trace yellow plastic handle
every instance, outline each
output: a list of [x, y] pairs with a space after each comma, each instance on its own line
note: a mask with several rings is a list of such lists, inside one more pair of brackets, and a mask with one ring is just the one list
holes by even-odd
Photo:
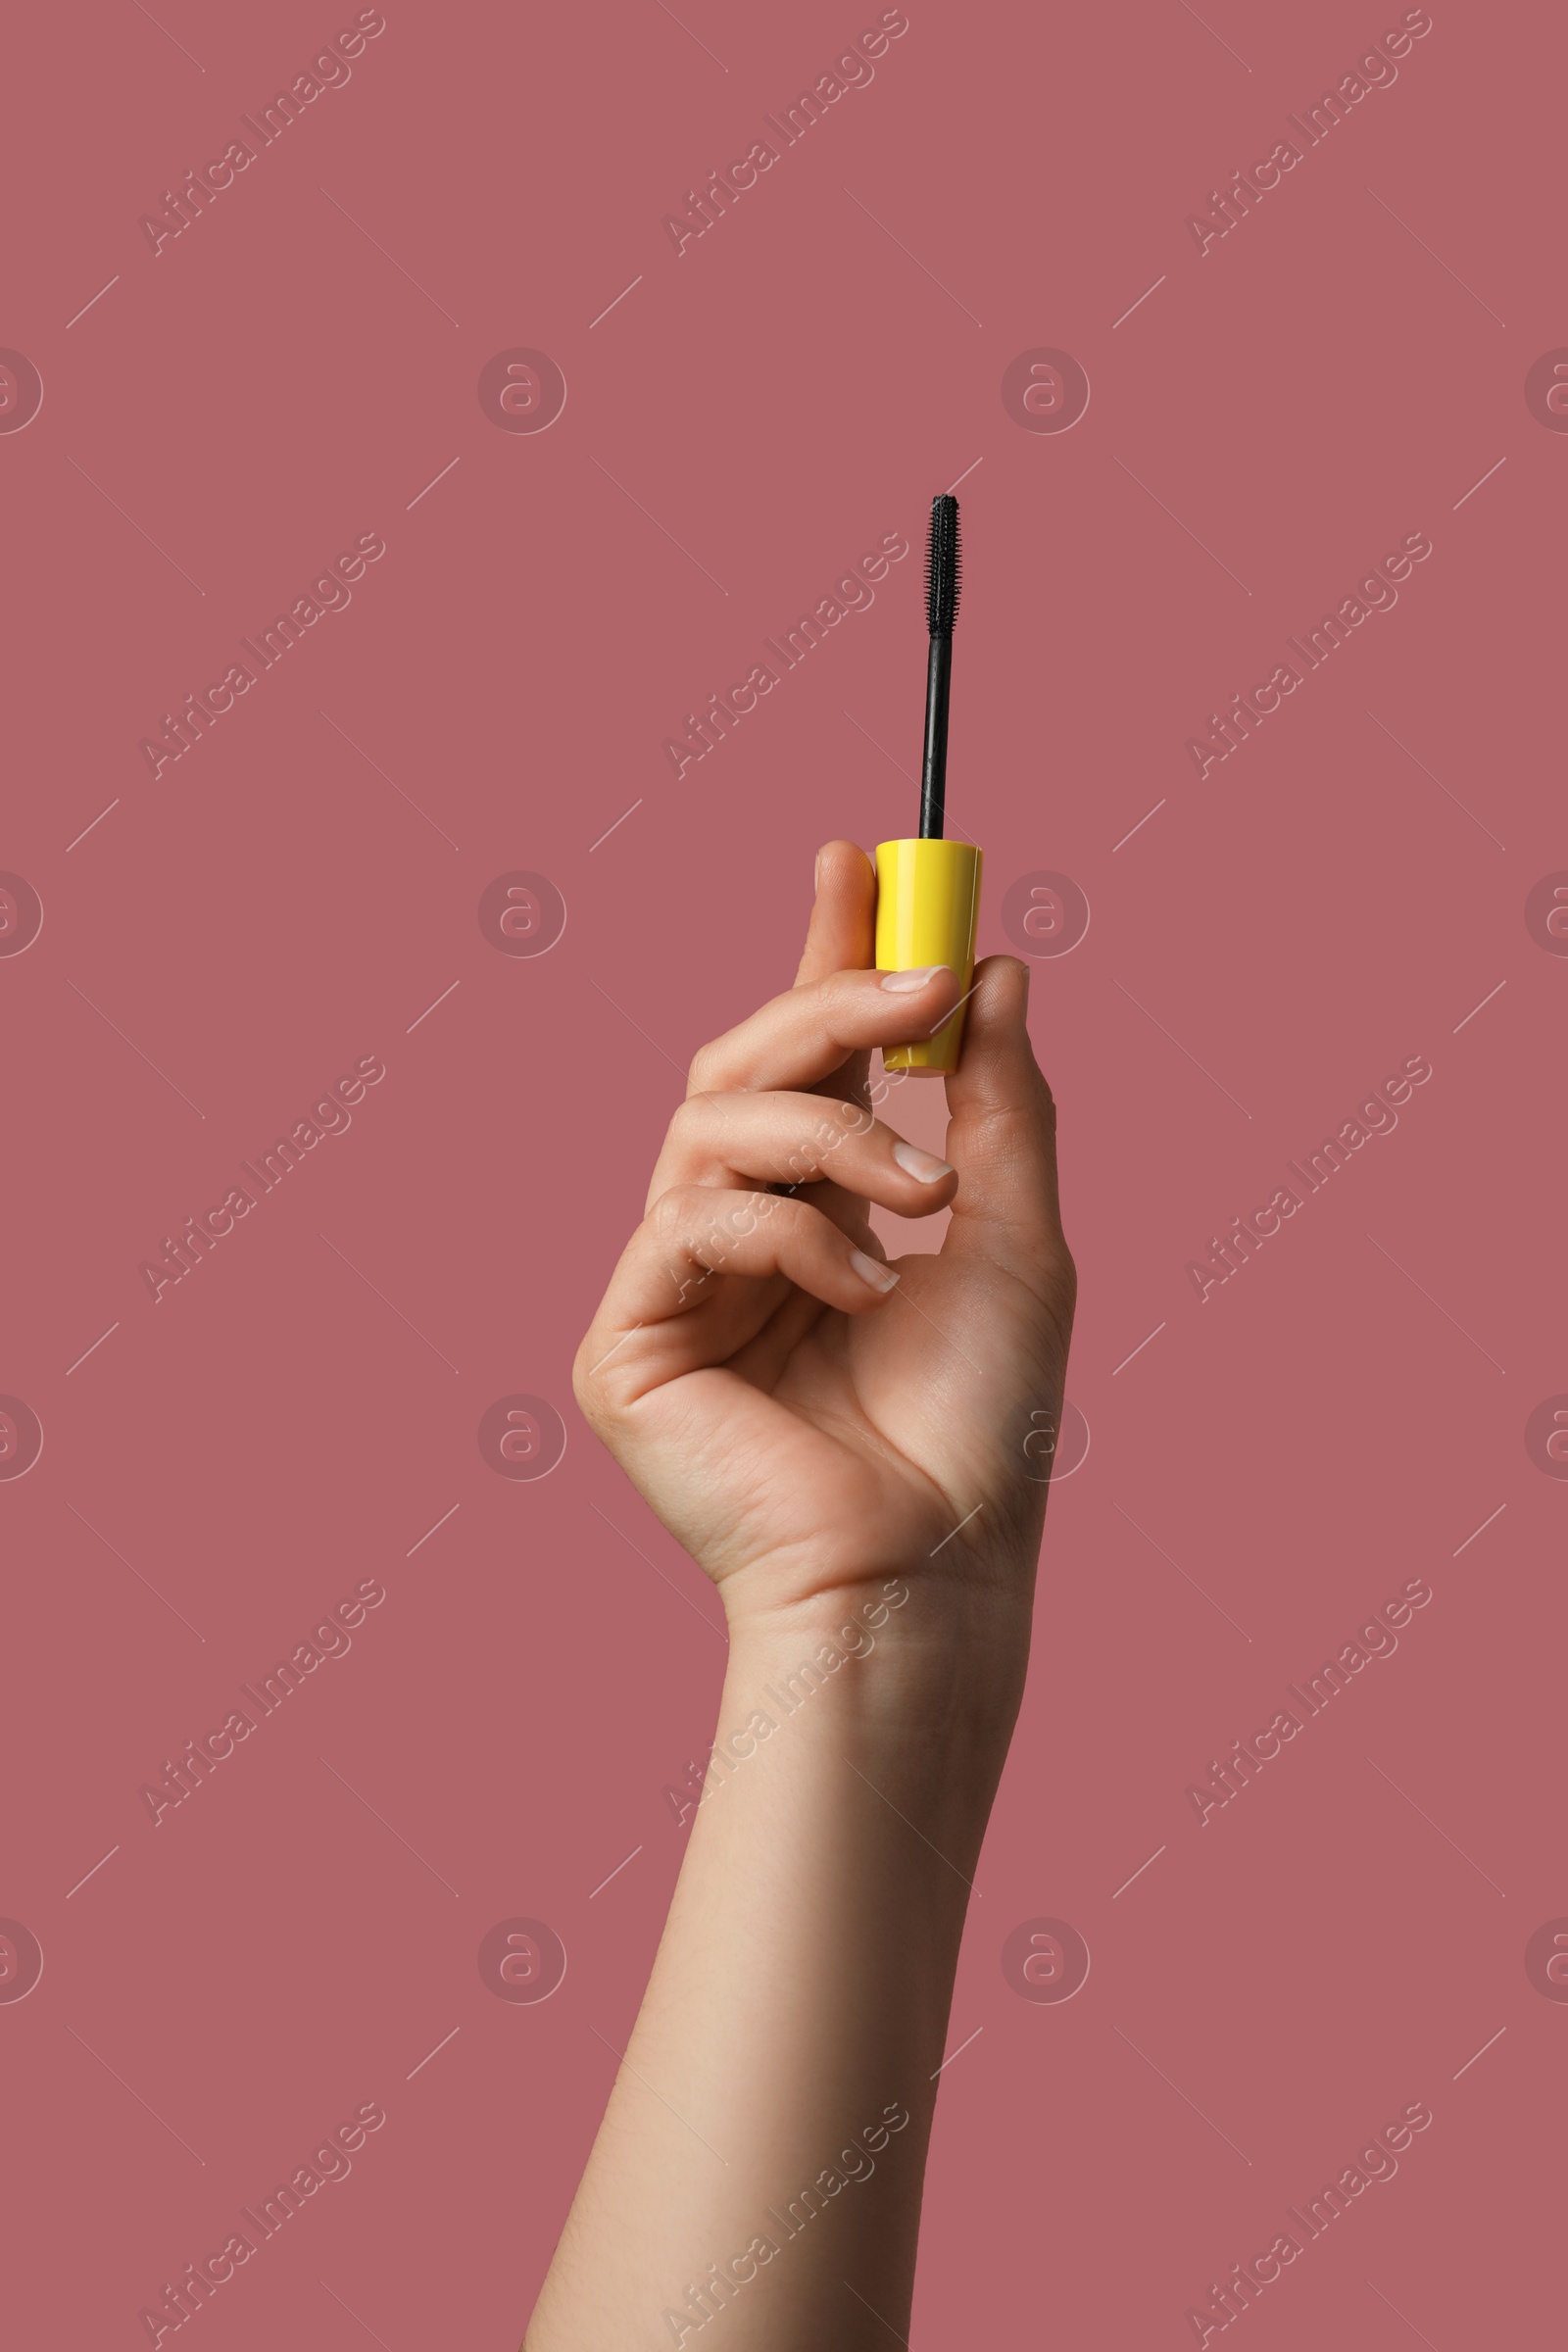
[[[878, 970], [904, 970], [946, 963], [956, 972], [965, 1001], [971, 984], [983, 858], [975, 845], [945, 840], [906, 839], [880, 844], [875, 853], [878, 886], [875, 950]], [[939, 1075], [956, 1068], [962, 1040], [965, 1006], [963, 1002], [933, 1038], [884, 1051], [885, 1068]]]

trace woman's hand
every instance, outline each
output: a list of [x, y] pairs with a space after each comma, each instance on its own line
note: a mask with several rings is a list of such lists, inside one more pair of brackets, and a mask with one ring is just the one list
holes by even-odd
[[[575, 1386], [584, 1413], [672, 1534], [720, 1585], [731, 1620], [842, 1596], [896, 1572], [1027, 1610], [1060, 1400], [1076, 1281], [1057, 1213], [1054, 1102], [1034, 1059], [1026, 1026], [1028, 970], [1010, 957], [990, 957], [976, 969], [959, 1069], [948, 1081], [948, 1165], [905, 1143], [873, 1114], [867, 1079], [871, 1050], [929, 1037], [957, 1002], [956, 975], [941, 966], [922, 982], [872, 970], [875, 871], [856, 845], [836, 841], [820, 853], [816, 901], [796, 986], [699, 1053], [653, 1176], [644, 1221], [627, 1246], [576, 1359]], [[906, 1217], [953, 1209], [940, 1254], [910, 1254], [890, 1267], [867, 1220], [872, 1202]]]
[[[930, 1036], [956, 1009], [956, 975], [878, 975], [871, 966], [875, 879], [863, 852], [841, 841], [821, 853], [815, 907], [797, 986], [700, 1053], [654, 1175], [647, 1207], [578, 1355], [577, 1392], [586, 1413], [665, 1524], [721, 1587], [732, 1632], [718, 1715], [672, 1906], [631, 2044], [528, 2332], [532, 2352], [626, 2352], [634, 2343], [692, 2342], [717, 2317], [733, 2352], [842, 2352], [908, 2333], [923, 2172], [968, 1892], [1022, 1689], [1033, 1579], [1072, 1312], [1074, 1277], [1057, 1219], [1053, 1105], [1027, 1041], [1025, 968], [996, 957], [977, 970], [959, 1070], [948, 1080], [948, 1163], [912, 1150], [873, 1115], [867, 1082], [870, 1051]], [[953, 1209], [942, 1250], [888, 1267], [867, 1219], [871, 1203], [907, 1215]], [[876, 2146], [875, 2178], [849, 2150]]]

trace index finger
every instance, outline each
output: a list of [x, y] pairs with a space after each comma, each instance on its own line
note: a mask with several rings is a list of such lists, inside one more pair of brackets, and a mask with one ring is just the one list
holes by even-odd
[[824, 979], [800, 984], [699, 1052], [689, 1070], [688, 1094], [783, 1089], [804, 1091], [842, 1067], [849, 1056], [880, 1046], [912, 1043], [932, 1036], [952, 1012], [959, 995], [957, 975], [947, 965], [916, 971], [841, 970]]
[[[876, 877], [871, 859], [855, 843], [841, 839], [826, 844], [817, 854], [813, 886], [813, 906], [796, 984], [799, 988], [842, 970], [870, 967], [874, 962]], [[815, 1088], [824, 1095], [863, 1104], [868, 1098], [870, 1053], [853, 1053]]]
[[840, 970], [868, 968], [874, 963], [875, 870], [865, 853], [856, 844], [842, 839], [825, 844], [817, 857], [814, 902], [796, 986], [823, 979]]

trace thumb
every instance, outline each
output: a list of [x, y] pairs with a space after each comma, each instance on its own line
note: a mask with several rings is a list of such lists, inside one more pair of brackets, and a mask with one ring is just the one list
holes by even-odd
[[988, 1260], [1022, 1279], [1070, 1316], [1075, 1276], [1060, 1223], [1055, 1144], [1055, 1106], [1049, 1087], [1037, 1064], [1027, 1027], [1029, 969], [1011, 956], [987, 957], [976, 969], [958, 1068], [946, 1080], [950, 1117], [946, 1151], [960, 1179], [942, 1254], [945, 1258]]

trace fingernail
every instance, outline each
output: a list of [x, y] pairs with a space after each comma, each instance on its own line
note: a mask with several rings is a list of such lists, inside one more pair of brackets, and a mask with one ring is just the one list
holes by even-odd
[[871, 1288], [881, 1294], [887, 1294], [900, 1280], [899, 1274], [885, 1264], [870, 1257], [857, 1249], [851, 1251], [851, 1262], [858, 1276]]
[[901, 1139], [893, 1146], [893, 1155], [898, 1164], [922, 1184], [934, 1184], [953, 1171], [952, 1164]]
[[924, 988], [937, 974], [949, 968], [942, 964], [910, 970], [888, 972], [881, 975], [880, 984], [884, 989], [896, 993], [912, 993]]
[[813, 898], [819, 891], [820, 869], [821, 858], [819, 852], [815, 858], [813, 870]]

